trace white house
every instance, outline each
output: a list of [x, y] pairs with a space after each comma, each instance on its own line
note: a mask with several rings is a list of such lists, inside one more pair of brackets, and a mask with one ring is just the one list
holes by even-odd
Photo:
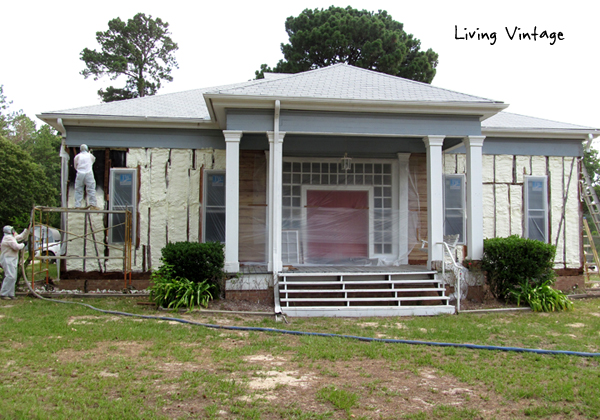
[[[482, 255], [484, 238], [516, 234], [557, 244], [556, 267], [562, 275], [582, 275], [581, 206], [579, 196], [580, 167], [584, 144], [600, 134], [600, 130], [503, 112], [509, 105], [343, 64], [296, 74], [268, 74], [265, 79], [46, 113], [37, 116], [63, 133], [66, 148], [87, 144], [97, 157], [95, 168], [99, 201], [106, 209], [134, 208], [133, 270], [146, 271], [160, 263], [160, 250], [168, 241], [224, 241], [227, 272], [243, 274], [227, 284], [228, 294], [249, 298], [268, 294], [283, 311], [295, 315], [366, 315], [452, 313], [437, 272], [444, 258], [444, 238], [451, 238], [462, 256], [478, 261]], [[73, 207], [72, 172], [65, 190]], [[72, 216], [68, 224], [71, 232], [83, 226]], [[120, 270], [120, 263], [103, 262], [105, 270]], [[81, 270], [81, 262], [70, 262], [67, 270]], [[118, 243], [118, 234], [113, 234], [106, 241]], [[99, 268], [88, 263], [88, 270]]]

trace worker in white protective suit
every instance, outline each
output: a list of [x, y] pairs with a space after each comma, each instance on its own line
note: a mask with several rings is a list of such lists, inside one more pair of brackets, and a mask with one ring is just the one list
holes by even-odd
[[74, 166], [77, 172], [75, 183], [75, 207], [80, 208], [83, 200], [84, 190], [84, 185], [87, 193], [90, 207], [97, 208], [96, 193], [96, 184], [93, 173], [92, 168], [95, 161], [95, 156], [89, 153], [87, 145], [83, 144], [80, 147], [80, 153], [75, 156], [74, 161]]
[[4, 235], [0, 245], [0, 264], [4, 271], [5, 275], [0, 292], [0, 298], [4, 300], [15, 299], [15, 286], [17, 278], [18, 254], [21, 249], [23, 249], [24, 244], [18, 243], [24, 241], [27, 237], [29, 232], [26, 228], [20, 235], [16, 235], [15, 229], [11, 226], [5, 226], [3, 229]]

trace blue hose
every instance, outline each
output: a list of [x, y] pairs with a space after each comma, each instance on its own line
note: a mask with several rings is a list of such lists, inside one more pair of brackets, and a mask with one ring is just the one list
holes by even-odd
[[540, 354], [549, 355], [561, 355], [585, 357], [599, 357], [600, 353], [596, 353], [556, 350], [548, 350], [513, 347], [493, 346], [437, 342], [410, 340], [373, 338], [357, 336], [325, 333], [306, 332], [269, 328], [255, 327], [224, 326], [220, 325], [208, 324], [177, 318], [163, 316], [159, 316], [135, 314], [125, 312], [100, 309], [84, 303], [64, 301], [46, 298], [33, 291], [26, 280], [26, 283], [32, 293], [37, 297], [44, 300], [60, 303], [75, 304], [87, 307], [93, 310], [108, 314], [142, 318], [149, 319], [172, 321], [216, 329], [240, 331], [250, 331], [274, 333], [303, 336], [332, 337], [347, 339], [351, 339], [368, 342], [376, 342], [396, 344], [429, 345], [427, 346], [451, 347], [484, 350], [492, 350]]

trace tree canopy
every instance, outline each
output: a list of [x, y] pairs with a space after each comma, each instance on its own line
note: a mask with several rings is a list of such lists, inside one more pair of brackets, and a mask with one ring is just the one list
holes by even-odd
[[[16, 112], [9, 112], [10, 103], [3, 93], [3, 86], [0, 85], [0, 197], [0, 227], [8, 224], [21, 228], [28, 226], [31, 209], [34, 205], [55, 206], [60, 203], [60, 162], [59, 151], [61, 144], [61, 138], [50, 126], [44, 125], [38, 130], [35, 123], [20, 111]], [[58, 223], [58, 218], [53, 218], [52, 223]]]
[[155, 94], [162, 86], [162, 81], [172, 81], [171, 70], [179, 67], [173, 53], [178, 49], [177, 44], [170, 38], [169, 24], [158, 18], [154, 19], [142, 13], [138, 13], [131, 19], [124, 23], [119, 17], [108, 22], [109, 29], [104, 32], [96, 32], [96, 39], [101, 48], [100, 52], [86, 48], [80, 54], [81, 60], [85, 62], [86, 68], [80, 72], [86, 78], [92, 76], [96, 80], [105, 75], [109, 76], [112, 81], [121, 76], [126, 76], [126, 85], [121, 88], [110, 86], [106, 90], [100, 89], [98, 93], [104, 102], [108, 102], [146, 96]]
[[289, 39], [289, 44], [281, 44], [281, 50], [284, 56], [273, 69], [264, 63], [255, 73], [257, 79], [263, 78], [265, 72], [284, 73], [296, 73], [340, 63], [345, 63], [359, 67], [427, 83], [431, 83], [435, 75], [439, 55], [432, 50], [422, 51], [420, 41], [404, 31], [403, 24], [396, 21], [385, 11], [373, 12], [332, 6], [328, 9], [305, 9], [299, 16], [286, 18], [285, 26]]

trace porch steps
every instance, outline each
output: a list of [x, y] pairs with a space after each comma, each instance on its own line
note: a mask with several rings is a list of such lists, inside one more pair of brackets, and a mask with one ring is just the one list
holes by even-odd
[[449, 306], [449, 298], [445, 293], [445, 287], [435, 271], [371, 271], [357, 272], [283, 272], [279, 274], [277, 292], [276, 309], [289, 316], [303, 317], [322, 316], [353, 317], [378, 316], [401, 316], [451, 314], [455, 312], [454, 306]]

